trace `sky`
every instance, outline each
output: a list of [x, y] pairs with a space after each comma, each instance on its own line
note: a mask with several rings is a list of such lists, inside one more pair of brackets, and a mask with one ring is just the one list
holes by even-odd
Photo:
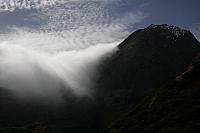
[[197, 38], [200, 38], [200, 17], [199, 13], [200, 11], [199, 4], [200, 6], [200, 1], [196, 0], [33, 0], [28, 2], [24, 0], [21, 0], [20, 4], [19, 0], [0, 0], [0, 8], [1, 6], [0, 15], [0, 27], [1, 31], [5, 31], [5, 27], [25, 28], [34, 29], [39, 29], [43, 31], [65, 31], [65, 35], [70, 36], [71, 39], [67, 39], [69, 43], [77, 43], [77, 47], [81, 48], [88, 45], [98, 43], [112, 42], [117, 41], [124, 39], [130, 34], [139, 28], [143, 28], [151, 24], [164, 24], [175, 25], [191, 30], [195, 34]]

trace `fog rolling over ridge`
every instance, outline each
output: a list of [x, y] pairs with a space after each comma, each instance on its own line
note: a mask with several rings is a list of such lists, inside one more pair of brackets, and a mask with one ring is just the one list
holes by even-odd
[[0, 0], [0, 83], [0, 87], [13, 91], [18, 97], [27, 98], [31, 97], [37, 99], [43, 98], [61, 100], [63, 89], [72, 93], [76, 96], [91, 96], [94, 91], [93, 86], [98, 77], [98, 66], [102, 57], [109, 55], [117, 50], [116, 46], [131, 32], [135, 24], [141, 21], [145, 18], [145, 15], [138, 10], [121, 12], [129, 4], [121, 0], [114, 1], [98, 0], [89, 0], [85, 1], [81, 0], [36, 0], [32, 1], [4, 0]]
[[[81, 49], [74, 48], [74, 50], [69, 50], [57, 48], [58, 44], [52, 44], [47, 40], [51, 38], [51, 36], [47, 37], [46, 35], [47, 42], [42, 47], [35, 45], [37, 46], [29, 46], [35, 42], [40, 43], [40, 38], [34, 39], [27, 41], [27, 38], [24, 38], [20, 36], [16, 36], [10, 40], [5, 40], [0, 43], [0, 86], [13, 91], [20, 97], [25, 97], [55, 99], [59, 100], [60, 96], [62, 95], [60, 89], [65, 89], [72, 92], [77, 96], [91, 96], [92, 90], [91, 90], [95, 82], [98, 77], [98, 63], [102, 57], [108, 55], [117, 50], [116, 46], [119, 42], [107, 44], [98, 44], [91, 46], [87, 48]], [[51, 44], [55, 51], [47, 49]], [[44, 36], [41, 34], [41, 41], [45, 41], [43, 39]], [[13, 36], [8, 33], [9, 38]], [[36, 36], [41, 33], [34, 33]], [[55, 38], [59, 38], [59, 36], [54, 36]], [[28, 44], [24, 46], [24, 42]], [[63, 47], [67, 44], [63, 43]], [[34, 34], [32, 33], [26, 33], [29, 34]]]
[[199, 101], [200, 93], [200, 25], [199, 6], [200, 2], [193, 0], [189, 1], [177, 0], [172, 1], [150, 0], [0, 0], [0, 133], [148, 133], [162, 132], [169, 133], [185, 132], [192, 133], [200, 132], [200, 99]]

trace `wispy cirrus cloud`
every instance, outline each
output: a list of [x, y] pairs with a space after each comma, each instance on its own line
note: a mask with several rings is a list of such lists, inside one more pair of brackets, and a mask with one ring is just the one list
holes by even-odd
[[[123, 6], [124, 9], [128, 3], [123, 0], [108, 0], [110, 1], [102, 0], [46, 0], [39, 2], [40, 6], [33, 5], [30, 9], [30, 2], [26, 9], [22, 9], [10, 12], [0, 13], [0, 23], [6, 26], [3, 27], [9, 27], [10, 31], [12, 31], [11, 27], [20, 27], [20, 34], [26, 34], [27, 34], [27, 31], [34, 36], [39, 31], [43, 35], [47, 33], [49, 34], [53, 34], [60, 37], [61, 42], [66, 42], [69, 48], [76, 44], [76, 48], [84, 48], [97, 43], [106, 43], [115, 42], [124, 39], [134, 29], [134, 25], [142, 21], [146, 16], [144, 13], [138, 10], [132, 11], [121, 11]], [[32, 2], [38, 4], [38, 0]], [[26, 1], [20, 1], [22, 2], [29, 3]], [[38, 6], [40, 9], [35, 10]], [[22, 31], [22, 29], [25, 29], [24, 33]], [[24, 13], [26, 15], [20, 15]], [[17, 29], [15, 28], [14, 33]], [[26, 5], [25, 3], [21, 5]]]
[[200, 41], [200, 22], [195, 22], [197, 23], [192, 23], [189, 27], [189, 28], [199, 41]]
[[56, 1], [57, 0], [0, 0], [0, 10], [1, 12], [8, 11], [15, 11], [17, 9], [30, 9], [37, 8], [35, 9], [44, 8], [50, 6], [52, 6], [56, 4], [57, 2], [58, 1], [59, 3], [59, 0]]

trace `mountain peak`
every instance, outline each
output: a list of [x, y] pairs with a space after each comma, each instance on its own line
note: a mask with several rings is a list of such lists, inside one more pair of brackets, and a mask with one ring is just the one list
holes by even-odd
[[[178, 46], [179, 47], [182, 49], [184, 47], [191, 47], [194, 45], [190, 45], [184, 42], [190, 42], [190, 44], [199, 44], [198, 40], [195, 37], [189, 30], [186, 30], [178, 27], [178, 26], [164, 24], [158, 25], [152, 24], [147, 27], [143, 29], [140, 29], [136, 31], [133, 33], [118, 46], [120, 48], [118, 49], [123, 49], [124, 47], [128, 48], [133, 47], [141, 47], [142, 49], [145, 47], [151, 47], [146, 44], [150, 44], [152, 45], [151, 48], [158, 47], [171, 47], [173, 46], [175, 50]], [[149, 43], [153, 41], [157, 42], [152, 44], [152, 43]], [[134, 45], [130, 45], [134, 42], [135, 42]], [[129, 45], [125, 45], [128, 44], [130, 44]]]
[[147, 29], [161, 29], [169, 31], [173, 34], [171, 35], [175, 35], [176, 37], [180, 37], [186, 35], [184, 34], [189, 33], [189, 31], [184, 29], [181, 29], [180, 27], [172, 25], [163, 24], [159, 25], [152, 24], [148, 26]]
[[[185, 70], [186, 66], [189, 64], [196, 54], [200, 52], [200, 44], [191, 32], [187, 31], [175, 26], [170, 26], [163, 24], [165, 25], [151, 25], [146, 28], [138, 30], [133, 33], [118, 46], [119, 50], [111, 58], [109, 64], [106, 64], [104, 71], [101, 75], [101, 78], [99, 82], [100, 86], [100, 90], [110, 91], [111, 95], [116, 96], [120, 95], [121, 97], [118, 99], [114, 97], [114, 101], [118, 102], [118, 100], [125, 103], [124, 105], [128, 106], [130, 104], [126, 104], [126, 100], [124, 101], [120, 99], [124, 99], [129, 98], [129, 103], [131, 102], [135, 104], [142, 99], [145, 94], [152, 89], [157, 87], [161, 85], [165, 82], [175, 77], [179, 73]], [[110, 104], [108, 106], [113, 108]]]

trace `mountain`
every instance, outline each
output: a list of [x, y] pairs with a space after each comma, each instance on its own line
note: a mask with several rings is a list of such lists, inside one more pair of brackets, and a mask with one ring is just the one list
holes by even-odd
[[[119, 51], [112, 57], [106, 60], [105, 68], [99, 82], [101, 90], [103, 90], [102, 95], [104, 101], [102, 104], [106, 113], [105, 118], [106, 123], [104, 126], [107, 128], [102, 132], [109, 133], [153, 133], [157, 132], [162, 133], [179, 133], [187, 132], [185, 133], [199, 132], [200, 130], [199, 126], [200, 120], [199, 110], [200, 108], [198, 98], [200, 94], [198, 89], [200, 75], [200, 56], [197, 56], [193, 62], [194, 57], [199, 53], [200, 44], [191, 32], [175, 26], [169, 26], [165, 24], [163, 25], [151, 25], [147, 28], [136, 31], [119, 45]], [[190, 63], [192, 64], [187, 68]]]
[[[121, 43], [118, 47], [118, 51], [111, 56], [104, 58], [99, 67], [101, 75], [95, 89], [94, 99], [72, 97], [68, 92], [65, 97], [67, 99], [62, 103], [56, 106], [46, 105], [38, 102], [21, 99], [17, 99], [14, 94], [7, 89], [0, 87], [0, 133], [10, 133], [17, 132], [31, 133], [33, 132], [62, 133], [66, 132], [71, 133], [96, 133], [100, 132], [111, 133], [148, 132], [160, 131], [169, 133], [169, 131], [181, 131], [185, 130], [184, 126], [188, 126], [188, 130], [192, 129], [197, 129], [199, 125], [198, 117], [198, 95], [199, 97], [198, 88], [199, 58], [198, 56], [187, 71], [187, 66], [191, 63], [193, 59], [200, 51], [200, 44], [191, 32], [174, 26], [162, 25], [150, 25], [149, 27], [136, 31]], [[166, 84], [169, 80], [170, 82]]]
[[146, 28], [138, 30], [132, 34], [126, 39], [118, 46], [119, 50], [110, 58], [105, 61], [103, 67], [102, 74], [99, 80], [99, 89], [105, 102], [101, 103], [105, 106], [105, 110], [112, 114], [118, 112], [122, 112], [129, 109], [133, 104], [137, 104], [140, 100], [155, 88], [159, 87], [167, 81], [173, 78], [182, 71], [186, 69], [187, 65], [191, 62], [195, 55], [200, 52], [200, 44], [191, 32], [180, 28], [175, 26], [169, 26], [165, 24], [161, 25], [154, 25], [152, 24]]
[[141, 102], [135, 107], [130, 110], [119, 117], [107, 128], [106, 133], [196, 133], [200, 132], [200, 116], [199, 112], [200, 108], [200, 99], [199, 101], [200, 93], [200, 88], [199, 90], [200, 82], [200, 56], [198, 55], [193, 62], [188, 68], [187, 70], [172, 80], [169, 81], [160, 87], [156, 89], [150, 94]]

